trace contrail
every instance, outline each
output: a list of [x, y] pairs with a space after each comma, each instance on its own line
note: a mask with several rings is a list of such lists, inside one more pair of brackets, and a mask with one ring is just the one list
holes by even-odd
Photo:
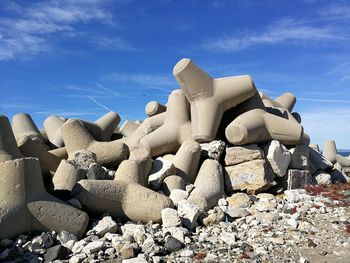
[[87, 97], [97, 104], [98, 105], [106, 110], [110, 111], [114, 111], [112, 110], [106, 106], [99, 102], [95, 99], [92, 97], [88, 95], [85, 96]]

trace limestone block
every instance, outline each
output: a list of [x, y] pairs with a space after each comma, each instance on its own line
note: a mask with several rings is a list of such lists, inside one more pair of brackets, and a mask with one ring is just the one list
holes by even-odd
[[317, 183], [317, 184], [322, 185], [330, 185], [332, 182], [331, 177], [332, 176], [328, 173], [321, 172], [319, 173], [314, 177]]
[[167, 110], [165, 114], [164, 124], [160, 127], [144, 137], [140, 141], [140, 146], [149, 150], [152, 156], [157, 156], [161, 155], [165, 153], [172, 153], [176, 152], [184, 141], [192, 139], [191, 132], [191, 124], [189, 112], [189, 107], [188, 102], [186, 98], [181, 90], [175, 90], [170, 94], [167, 105]]
[[187, 140], [189, 141], [184, 141], [174, 157], [173, 162], [174, 165], [177, 169], [177, 174], [183, 178], [185, 182], [193, 183], [195, 181], [199, 165], [201, 154], [201, 148], [199, 144], [195, 141], [191, 140]]
[[169, 196], [172, 191], [176, 189], [185, 190], [185, 182], [183, 178], [177, 175], [169, 175], [171, 176], [167, 176], [163, 181], [162, 186], [162, 191], [165, 195]]
[[63, 137], [66, 147], [68, 153], [69, 159], [73, 159], [72, 158], [75, 152], [86, 149], [96, 154], [97, 163], [103, 165], [117, 165], [124, 160], [128, 158], [129, 152], [127, 145], [119, 141], [103, 142], [99, 142], [95, 140], [91, 135], [84, 127], [83, 123], [78, 120], [72, 120], [67, 121], [61, 128], [62, 133]]
[[264, 147], [266, 154], [266, 158], [271, 166], [272, 170], [277, 176], [281, 177], [285, 176], [286, 172], [291, 161], [291, 154], [287, 149], [286, 147], [282, 145], [279, 141], [275, 140], [273, 140], [268, 144]]
[[237, 165], [229, 166], [225, 167], [225, 189], [227, 194], [232, 192], [236, 190], [246, 190], [250, 194], [254, 194], [262, 191], [267, 189], [274, 184], [273, 173], [267, 162], [264, 160], [253, 160], [253, 161], [242, 163]]
[[226, 149], [225, 164], [227, 166], [238, 164], [244, 162], [250, 161], [258, 159], [263, 159], [264, 157], [264, 153], [262, 149], [255, 144], [252, 144], [248, 145], [231, 147]]
[[216, 205], [219, 199], [224, 196], [224, 178], [222, 166], [219, 162], [215, 160], [207, 159], [203, 163], [197, 176], [196, 180], [194, 184], [195, 188], [190, 194], [189, 198], [187, 199], [190, 203], [194, 204], [202, 210], [206, 211], [210, 209]]
[[195, 228], [198, 224], [198, 222], [197, 221], [200, 214], [200, 210], [199, 209], [196, 205], [192, 204], [188, 201], [186, 200], [182, 200], [184, 201], [179, 202], [178, 207], [178, 213], [180, 217], [182, 223], [186, 228], [191, 230]]
[[176, 189], [172, 190], [169, 196], [169, 197], [173, 202], [174, 205], [177, 206], [179, 202], [188, 198], [189, 194], [187, 191], [179, 189]]
[[226, 199], [228, 203], [229, 207], [234, 208], [249, 208], [252, 202], [249, 196], [250, 195], [248, 195], [244, 193], [236, 193], [231, 196], [226, 198]]
[[289, 150], [291, 154], [291, 161], [289, 165], [290, 170], [291, 169], [308, 170], [309, 168], [309, 147], [306, 145], [304, 145], [300, 144], [302, 145], [297, 145]]
[[329, 169], [333, 166], [331, 162], [327, 160], [326, 159], [320, 152], [312, 148], [309, 148], [310, 167], [311, 169], [311, 166], [314, 167], [315, 171], [325, 171]]
[[336, 146], [335, 141], [325, 141], [323, 151], [323, 156], [329, 161], [333, 164], [335, 164], [337, 160], [336, 161], [337, 150]]
[[215, 140], [208, 143], [202, 143], [200, 144], [202, 152], [202, 156], [205, 158], [208, 158], [213, 159], [219, 161], [221, 157], [222, 154], [225, 150], [226, 145], [225, 142], [219, 140]]
[[166, 208], [161, 211], [162, 219], [163, 228], [164, 227], [176, 227], [181, 225], [181, 221], [179, 216], [176, 210], [171, 208]]
[[174, 68], [173, 74], [191, 105], [192, 133], [192, 138], [199, 142], [207, 142], [213, 140], [215, 137], [224, 112], [229, 109], [248, 99], [254, 95], [256, 91], [254, 84], [250, 76], [247, 75], [214, 79], [193, 63], [188, 58], [184, 58], [177, 63]]
[[287, 184], [286, 188], [287, 190], [304, 188], [308, 185], [312, 184], [312, 179], [311, 175], [309, 171], [303, 170], [289, 169], [287, 175], [286, 180], [287, 178]]
[[146, 115], [150, 117], [164, 112], [166, 111], [166, 106], [159, 103], [160, 102], [155, 101], [151, 101], [146, 105], [145, 110]]
[[293, 145], [300, 144], [303, 139], [303, 127], [293, 118], [288, 119], [272, 114], [261, 109], [253, 109], [240, 115], [227, 126], [225, 132], [226, 137], [229, 142], [235, 145], [240, 145], [254, 143], [263, 143], [272, 140], [277, 140], [286, 145]]

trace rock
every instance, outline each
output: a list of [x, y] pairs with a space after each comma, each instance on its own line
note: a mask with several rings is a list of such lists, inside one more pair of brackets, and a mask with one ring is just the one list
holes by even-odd
[[169, 227], [167, 228], [163, 228], [163, 233], [165, 236], [168, 232], [172, 236], [178, 240], [182, 243], [185, 243], [185, 236], [188, 235], [188, 229], [181, 227]]
[[330, 185], [332, 183], [331, 176], [330, 174], [322, 172], [319, 173], [314, 177], [317, 183], [317, 184], [322, 185]]
[[225, 175], [225, 185], [226, 193], [231, 193], [236, 190], [247, 190], [248, 193], [257, 193], [267, 189], [274, 184], [273, 174], [266, 161], [264, 160], [254, 160], [249, 162], [245, 162], [237, 165], [225, 167], [226, 174]]
[[80, 253], [84, 250], [83, 249], [87, 244], [88, 243], [84, 240], [80, 240], [80, 241], [75, 242], [71, 249], [71, 251], [75, 254]]
[[272, 170], [277, 176], [281, 177], [285, 176], [286, 172], [291, 161], [291, 154], [284, 145], [282, 145], [279, 141], [275, 140], [273, 140], [268, 144], [264, 147], [264, 148], [266, 155], [266, 157], [272, 169]]
[[185, 190], [185, 182], [182, 177], [181, 177], [177, 175], [173, 175], [166, 177], [163, 181], [162, 186], [162, 190], [165, 195], [169, 196], [172, 191], [176, 189], [183, 190]]
[[159, 190], [161, 187], [163, 180], [168, 176], [176, 174], [176, 169], [172, 162], [168, 161], [161, 157], [158, 157], [154, 162], [149, 176], [148, 181], [153, 190]]
[[98, 236], [101, 237], [103, 237], [107, 232], [112, 233], [116, 233], [117, 229], [117, 224], [110, 216], [106, 216], [101, 220], [99, 220], [97, 224], [92, 228], [92, 232]]
[[183, 200], [178, 203], [178, 213], [180, 217], [182, 224], [187, 228], [191, 230], [195, 228], [198, 225], [197, 220], [200, 214], [200, 211], [198, 207], [190, 203], [186, 200]]
[[101, 250], [104, 245], [104, 242], [100, 240], [95, 240], [97, 241], [94, 241], [90, 243], [89, 243], [83, 248], [82, 252], [86, 254], [92, 254], [99, 251], [100, 250]]
[[87, 179], [98, 180], [106, 180], [113, 179], [113, 176], [111, 179], [111, 177], [106, 169], [105, 169], [101, 166], [96, 163], [92, 163], [89, 168], [87, 172], [86, 177]]
[[250, 198], [247, 194], [243, 193], [236, 193], [231, 196], [226, 198], [227, 202], [228, 202], [228, 206], [234, 208], [249, 208], [251, 204], [252, 203]]
[[171, 199], [175, 206], [177, 206], [179, 202], [188, 198], [189, 194], [187, 191], [182, 190], [178, 189], [174, 189], [170, 194], [169, 198]]
[[175, 238], [170, 235], [165, 238], [165, 243], [164, 245], [167, 251], [172, 252], [174, 252], [180, 250], [182, 248], [182, 244], [179, 240]]
[[296, 219], [292, 218], [291, 218], [287, 220], [287, 222], [293, 229], [297, 229], [299, 223]]
[[205, 158], [207, 158], [217, 160], [219, 161], [221, 156], [225, 149], [226, 144], [222, 141], [218, 140], [214, 140], [209, 143], [204, 143], [200, 144], [202, 152], [202, 156]]
[[76, 254], [72, 256], [69, 260], [69, 263], [79, 263], [83, 261], [87, 256], [85, 254], [81, 253], [80, 254]]
[[224, 212], [219, 208], [217, 207], [215, 207], [213, 213], [209, 214], [206, 218], [203, 219], [203, 225], [206, 226], [219, 224], [220, 222], [224, 220], [225, 216]]
[[233, 218], [239, 218], [244, 217], [250, 215], [249, 211], [245, 208], [231, 208], [227, 209], [225, 213], [230, 217]]
[[42, 233], [40, 236], [36, 237], [32, 240], [32, 243], [34, 243], [36, 242], [40, 244], [43, 248], [47, 248], [53, 245], [54, 242], [52, 236], [48, 233]]
[[87, 150], [78, 150], [80, 151], [76, 151], [73, 156], [73, 159], [76, 165], [79, 166], [80, 169], [88, 170], [91, 164], [96, 163], [96, 154], [91, 151]]
[[306, 191], [302, 189], [297, 189], [295, 190], [288, 190], [284, 191], [285, 198], [286, 198], [288, 202], [293, 203], [309, 201], [313, 200], [311, 199], [313, 198], [309, 195], [308, 195]]
[[78, 239], [75, 235], [70, 233], [66, 231], [63, 231], [59, 233], [56, 238], [57, 238], [57, 239], [63, 246], [67, 246], [67, 244], [69, 241], [73, 241], [74, 242], [78, 241]]
[[301, 144], [302, 145], [296, 145], [295, 148], [292, 148], [289, 150], [291, 154], [291, 161], [289, 165], [290, 170], [291, 169], [308, 170], [309, 168], [309, 147]]
[[225, 164], [227, 166], [233, 165], [241, 163], [258, 159], [263, 159], [264, 157], [264, 153], [262, 149], [255, 144], [249, 144], [251, 145], [239, 146], [231, 147], [226, 149]]
[[231, 245], [235, 244], [236, 242], [236, 234], [234, 233], [223, 231], [220, 236], [220, 239], [226, 243], [226, 244]]
[[309, 149], [309, 153], [310, 165], [310, 169], [312, 165], [316, 171], [325, 171], [331, 168], [332, 167], [332, 163], [327, 160], [320, 152], [314, 149], [310, 148]]
[[256, 203], [254, 204], [256, 205], [254, 205], [257, 210], [261, 212], [266, 211], [274, 211], [276, 209], [277, 205], [277, 203], [275, 202], [271, 202], [271, 200], [267, 200], [269, 199], [261, 201], [260, 201]]
[[119, 252], [120, 252], [121, 256], [125, 259], [127, 259], [132, 258], [136, 256], [137, 244], [133, 243], [125, 243], [121, 248]]
[[304, 222], [300, 222], [298, 226], [298, 228], [301, 232], [302, 231], [309, 233], [312, 227], [312, 224], [306, 221], [302, 221]]
[[186, 249], [187, 250], [182, 250], [180, 254], [181, 257], [190, 257], [190, 258], [194, 257], [195, 254], [194, 253], [192, 250]]
[[283, 183], [286, 190], [305, 188], [308, 185], [312, 184], [312, 178], [310, 172], [306, 170], [303, 170], [289, 169], [287, 173], [286, 181], [284, 178], [283, 180], [287, 182], [285, 183], [287, 184]]
[[134, 258], [126, 259], [122, 260], [122, 263], [147, 263], [150, 262], [145, 259], [146, 258], [140, 257], [136, 257]]
[[68, 252], [67, 248], [61, 245], [58, 245], [51, 247], [47, 249], [46, 253], [44, 254], [44, 258], [46, 262], [51, 262], [57, 259], [65, 259], [69, 253]]
[[162, 216], [162, 221], [163, 227], [174, 227], [179, 226], [181, 225], [181, 221], [179, 216], [176, 210], [171, 208], [166, 208], [161, 211]]
[[0, 242], [0, 246], [5, 247], [11, 246], [10, 245], [14, 242], [10, 239], [2, 239]]
[[130, 235], [134, 238], [134, 240], [138, 242], [138, 243], [142, 243], [144, 241], [146, 232], [145, 227], [144, 225], [141, 225], [128, 222], [129, 223], [124, 224], [121, 228], [123, 235], [123, 236]]

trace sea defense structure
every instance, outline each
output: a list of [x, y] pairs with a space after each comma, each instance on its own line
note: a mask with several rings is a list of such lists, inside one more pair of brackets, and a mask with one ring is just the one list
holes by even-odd
[[[123, 224], [128, 221], [161, 223], [166, 220], [165, 226], [187, 227], [191, 232], [199, 224], [208, 224], [209, 220], [225, 219], [224, 211], [217, 211], [227, 197], [249, 198], [247, 194], [274, 193], [292, 189], [304, 188], [311, 184], [323, 185], [338, 182], [350, 182], [350, 157], [343, 156], [338, 153], [335, 141], [326, 141], [322, 150], [318, 145], [311, 143], [312, 139], [304, 130], [302, 116], [295, 110], [297, 99], [291, 92], [283, 92], [275, 99], [258, 90], [250, 76], [246, 75], [213, 78], [190, 59], [184, 58], [177, 62], [173, 70], [173, 75], [180, 87], [170, 92], [166, 102], [151, 100], [145, 107], [145, 118], [141, 120], [126, 120], [120, 125], [120, 116], [115, 112], [108, 112], [96, 120], [69, 119], [62, 116], [49, 116], [43, 123], [44, 130], [40, 130], [29, 113], [19, 113], [13, 116], [12, 126], [6, 116], [0, 115], [0, 239], [12, 238], [27, 231], [67, 231], [79, 237], [84, 236], [90, 218], [107, 214]], [[234, 213], [248, 213], [245, 208], [240, 207]], [[227, 217], [236, 217], [231, 210]]]

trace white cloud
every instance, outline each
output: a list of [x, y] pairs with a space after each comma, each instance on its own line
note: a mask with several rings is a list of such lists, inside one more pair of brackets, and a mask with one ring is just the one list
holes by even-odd
[[350, 36], [344, 34], [336, 28], [329, 26], [320, 26], [308, 25], [304, 23], [296, 22], [292, 19], [288, 18], [289, 19], [284, 19], [270, 25], [260, 32], [248, 32], [244, 34], [231, 35], [214, 40], [205, 42], [202, 46], [206, 49], [216, 51], [233, 52], [259, 45], [294, 44], [319, 43], [321, 41], [331, 41], [333, 42], [343, 40], [350, 40]]
[[[49, 51], [54, 47], [55, 41], [61, 37], [76, 36], [79, 31], [77, 28], [80, 24], [95, 22], [107, 24], [113, 24], [115, 21], [108, 1], [97, 0], [79, 1], [64, 0], [60, 1], [51, 0], [49, 1], [43, 1], [35, 4], [28, 2], [22, 5], [16, 4], [9, 5], [9, 7], [4, 9], [7, 11], [0, 19], [0, 60], [7, 60], [19, 57], [26, 57]], [[110, 44], [117, 48], [125, 50], [128, 44], [119, 38], [115, 38], [107, 44], [106, 40], [103, 42], [105, 46]]]
[[68, 117], [81, 116], [92, 115], [96, 115], [99, 113], [95, 112], [83, 110], [79, 111], [64, 111], [57, 110], [59, 111], [37, 111], [33, 113], [37, 115], [49, 116], [53, 116], [51, 115], [58, 116]]
[[134, 74], [118, 73], [114, 73], [107, 76], [105, 77], [108, 79], [123, 83], [135, 84], [146, 87], [161, 90], [168, 90], [163, 88], [159, 88], [159, 86], [171, 86], [176, 85], [176, 83], [172, 75], [154, 74]]

